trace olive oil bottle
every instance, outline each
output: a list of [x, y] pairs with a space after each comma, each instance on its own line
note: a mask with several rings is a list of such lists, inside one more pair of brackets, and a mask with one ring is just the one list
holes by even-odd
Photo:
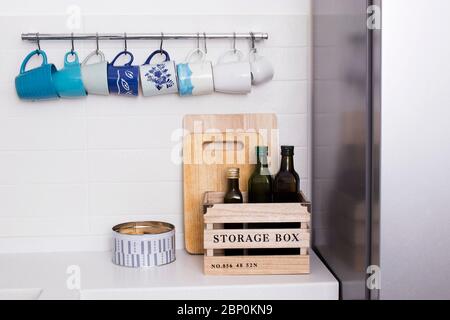
[[299, 202], [300, 179], [298, 174], [294, 168], [294, 162], [293, 158], [294, 154], [294, 146], [281, 146], [281, 163], [279, 171], [275, 177], [274, 182], [274, 202], [278, 203], [295, 202]]
[[227, 171], [227, 191], [224, 197], [224, 203], [243, 203], [243, 197], [241, 192], [239, 188], [239, 178], [240, 172], [239, 168], [228, 168]]
[[[249, 179], [248, 186], [248, 195], [249, 203], [273, 203], [273, 178], [270, 172], [268, 162], [268, 146], [257, 146], [256, 149], [257, 163], [253, 172]], [[263, 223], [251, 223], [247, 225], [248, 229], [260, 229], [277, 228], [277, 224]], [[248, 254], [253, 255], [269, 255], [273, 253], [270, 249], [248, 249]]]
[[[300, 180], [298, 173], [294, 170], [294, 162], [293, 158], [294, 154], [294, 146], [281, 146], [281, 160], [280, 169], [274, 180], [274, 202], [278, 203], [295, 202], [299, 202]], [[275, 254], [299, 254], [301, 249], [293, 248], [289, 248], [287, 249], [277, 249]], [[283, 228], [300, 228], [300, 223], [283, 223], [278, 225]]]
[[253, 172], [249, 179], [248, 186], [248, 199], [249, 203], [269, 203], [273, 202], [273, 179], [269, 170], [268, 161], [268, 146], [256, 146], [257, 163]]
[[[239, 168], [228, 168], [227, 173], [227, 183], [228, 187], [224, 197], [224, 203], [230, 204], [235, 203], [243, 203], [243, 197], [241, 192], [239, 188]], [[225, 249], [224, 252], [226, 256], [235, 256], [244, 255], [244, 249]], [[241, 224], [225, 224], [224, 229], [243, 229], [245, 225]]]

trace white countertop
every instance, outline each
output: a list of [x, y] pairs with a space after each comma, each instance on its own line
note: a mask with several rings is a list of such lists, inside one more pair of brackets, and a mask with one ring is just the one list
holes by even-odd
[[[177, 259], [174, 263], [156, 268], [136, 269], [117, 266], [111, 263], [111, 252], [28, 253], [0, 255], [0, 298], [79, 299], [238, 299], [338, 299], [338, 282], [313, 252], [311, 256], [311, 273], [307, 275], [221, 276], [205, 276], [202, 271], [203, 263], [203, 256], [188, 255], [184, 250], [177, 250]], [[68, 284], [76, 286], [78, 269], [80, 276], [80, 289], [68, 289]]]

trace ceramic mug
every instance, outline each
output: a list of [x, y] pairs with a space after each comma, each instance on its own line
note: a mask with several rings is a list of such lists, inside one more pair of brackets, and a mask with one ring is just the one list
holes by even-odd
[[[179, 64], [177, 65], [178, 83], [179, 93], [181, 96], [202, 95], [209, 94], [214, 91], [214, 85], [212, 71], [212, 65], [210, 61], [206, 61], [205, 58], [206, 54], [200, 49], [195, 49], [188, 54], [185, 63]], [[191, 62], [192, 58], [197, 52], [200, 56], [200, 60], [196, 62]]]
[[[45, 52], [41, 50], [35, 50], [28, 54], [22, 62], [19, 75], [15, 79], [15, 83], [16, 91], [20, 99], [31, 100], [37, 100], [59, 98], [53, 80], [54, 75], [57, 71], [56, 67], [52, 64], [47, 64], [47, 57]], [[27, 63], [34, 55], [41, 55], [43, 60], [41, 66], [25, 71]]]
[[[156, 50], [151, 54], [140, 68], [140, 79], [142, 90], [144, 96], [149, 96], [174, 93], [178, 92], [178, 88], [176, 76], [176, 70], [175, 63], [171, 61], [168, 53], [164, 50]], [[165, 61], [155, 64], [150, 64], [151, 60], [157, 54], [164, 55]]]
[[[111, 63], [108, 64], [107, 71], [109, 92], [114, 93], [119, 95], [132, 96], [138, 96], [139, 76], [139, 67], [131, 65], [134, 59], [134, 57], [131, 52], [127, 51], [123, 51], [118, 53]], [[129, 55], [130, 57], [129, 62], [121, 66], [114, 66], [115, 61], [122, 55]]]
[[[81, 69], [82, 79], [84, 86], [88, 94], [107, 95], [109, 94], [108, 84], [107, 69], [107, 62], [104, 55], [102, 51], [93, 51], [84, 59], [81, 65]], [[94, 56], [100, 57], [100, 61], [95, 63], [88, 64], [88, 61]]]
[[[65, 54], [64, 59], [64, 68], [57, 71], [54, 76], [54, 81], [57, 92], [60, 97], [65, 98], [69, 98], [86, 96], [86, 91], [83, 84], [81, 74], [81, 69], [77, 53], [70, 51]], [[69, 55], [73, 57], [74, 59], [71, 63], [68, 59]]]
[[256, 85], [264, 83], [269, 81], [273, 79], [274, 73], [274, 69], [271, 63], [268, 59], [264, 57], [259, 55], [256, 50], [252, 50], [249, 54], [249, 59], [251, 70], [252, 80], [252, 84]]
[[[213, 67], [214, 87], [217, 92], [237, 94], [245, 94], [250, 92], [252, 83], [250, 65], [248, 61], [244, 61], [244, 54], [239, 50], [232, 49], [224, 53], [219, 59], [217, 64]], [[230, 55], [236, 57], [238, 61], [224, 62], [225, 57]]]

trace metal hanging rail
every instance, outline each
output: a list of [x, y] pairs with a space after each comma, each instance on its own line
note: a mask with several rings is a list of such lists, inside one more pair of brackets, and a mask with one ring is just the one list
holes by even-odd
[[93, 33], [74, 33], [58, 34], [36, 33], [23, 33], [21, 36], [22, 40], [33, 41], [33, 42], [51, 40], [148, 40], [191, 39], [205, 38], [210, 39], [241, 39], [268, 40], [268, 34], [260, 32], [238, 33], [206, 33], [200, 32], [202, 33], [105, 33], [101, 34]]

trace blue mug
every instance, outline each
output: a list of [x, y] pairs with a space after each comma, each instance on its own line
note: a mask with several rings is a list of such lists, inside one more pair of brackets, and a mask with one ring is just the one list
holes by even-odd
[[[27, 100], [38, 100], [58, 98], [57, 91], [53, 82], [54, 75], [57, 71], [56, 67], [52, 64], [47, 64], [47, 57], [44, 51], [40, 50], [35, 50], [27, 55], [22, 63], [19, 74], [15, 79], [15, 83], [16, 91], [19, 97], [19, 98]], [[27, 71], [25, 69], [28, 62], [34, 55], [41, 55], [43, 60], [41, 66]]]
[[[59, 70], [54, 77], [54, 81], [57, 91], [58, 95], [63, 98], [67, 98], [80, 97], [86, 96], [86, 91], [82, 82], [81, 67], [79, 61], [78, 56], [76, 52], [69, 51], [65, 54], [64, 59], [64, 68]], [[70, 63], [68, 60], [69, 55], [73, 56], [74, 60]]]
[[[112, 62], [108, 64], [107, 72], [108, 76], [108, 85], [110, 93], [114, 93], [119, 95], [132, 96], [138, 96], [139, 78], [139, 67], [130, 65], [134, 59], [132, 53], [128, 51], [122, 51], [114, 58]], [[114, 66], [115, 61], [123, 54], [129, 55], [130, 59], [129, 62], [121, 66]]]

